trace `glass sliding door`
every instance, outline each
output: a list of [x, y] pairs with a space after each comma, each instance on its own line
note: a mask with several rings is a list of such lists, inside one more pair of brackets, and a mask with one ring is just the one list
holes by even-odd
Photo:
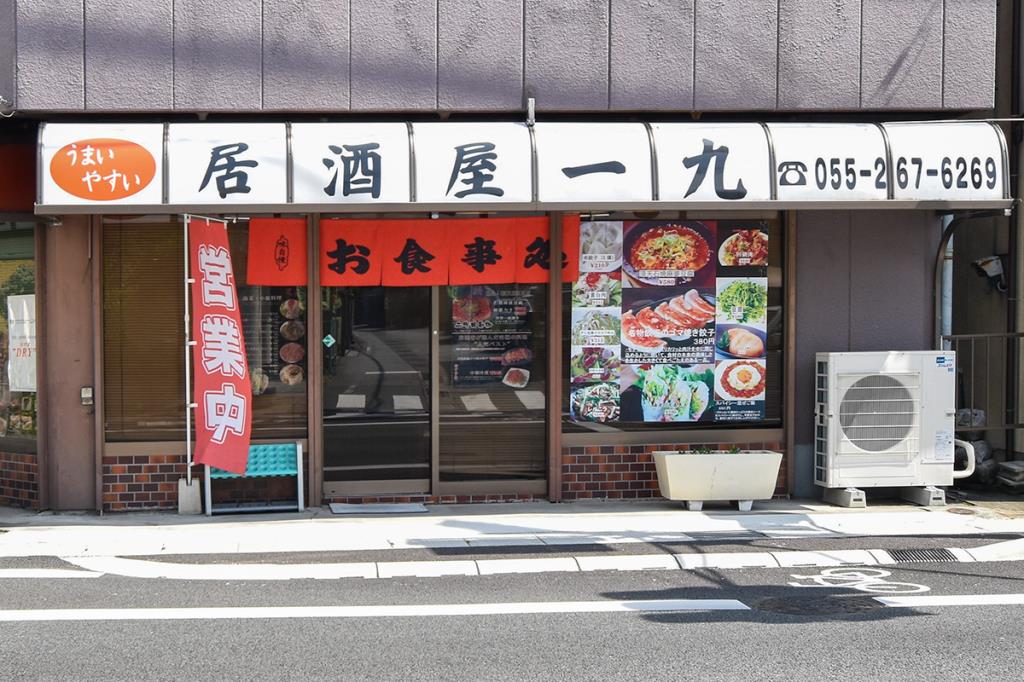
[[546, 285], [505, 284], [499, 285], [448, 287], [441, 291], [438, 315], [439, 341], [439, 482], [442, 494], [461, 491], [485, 494], [524, 492], [543, 493], [547, 467], [545, 402], [547, 365], [546, 342]]
[[429, 493], [431, 474], [431, 289], [426, 287], [323, 287], [321, 297], [323, 321], [323, 422], [324, 490], [326, 497], [381, 493]]

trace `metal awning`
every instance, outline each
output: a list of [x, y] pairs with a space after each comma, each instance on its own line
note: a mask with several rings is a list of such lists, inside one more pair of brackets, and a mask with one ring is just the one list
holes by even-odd
[[46, 124], [40, 126], [36, 213], [284, 213], [487, 212], [837, 209], [1005, 209], [1011, 206], [1007, 146], [999, 126], [983, 121], [895, 123], [602, 123], [598, 122], [260, 123]]

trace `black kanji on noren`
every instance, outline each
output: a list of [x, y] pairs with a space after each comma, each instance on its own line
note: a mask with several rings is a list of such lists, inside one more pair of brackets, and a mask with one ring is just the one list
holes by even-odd
[[724, 184], [724, 167], [730, 149], [725, 145], [715, 148], [713, 141], [703, 138], [703, 150], [701, 154], [683, 159], [683, 164], [685, 168], [698, 167], [684, 198], [696, 192], [703, 182], [706, 176], [710, 163], [715, 162], [714, 181], [715, 193], [719, 198], [729, 200], [738, 200], [746, 196], [747, 192], [740, 179], [734, 189], [725, 189]]
[[496, 264], [503, 257], [494, 249], [496, 242], [493, 240], [487, 240], [481, 237], [477, 236], [473, 241], [464, 245], [466, 252], [461, 260], [472, 268], [478, 272], [482, 273], [487, 266]]
[[249, 193], [252, 189], [247, 185], [248, 173], [238, 168], [254, 168], [258, 166], [258, 162], [254, 160], [237, 160], [235, 157], [250, 149], [248, 144], [239, 142], [231, 144], [216, 146], [211, 149], [211, 157], [203, 180], [198, 191], [204, 190], [216, 173], [216, 183], [218, 193], [223, 200], [228, 194], [241, 193]]
[[410, 275], [417, 271], [425, 273], [432, 270], [426, 264], [436, 257], [424, 249], [412, 238], [407, 238], [402, 252], [393, 260], [400, 264], [402, 273], [406, 275]]
[[370, 264], [368, 258], [372, 252], [367, 246], [354, 244], [350, 245], [343, 239], [337, 239], [335, 250], [327, 252], [327, 256], [333, 260], [328, 263], [328, 268], [337, 273], [343, 274], [349, 264], [353, 264], [352, 270], [357, 274], [364, 274], [369, 270]]
[[[526, 268], [537, 266], [545, 270], [550, 270], [550, 241], [538, 236], [526, 247], [528, 253], [524, 260], [523, 266]], [[568, 256], [563, 252], [562, 255], [562, 268], [568, 267]]]

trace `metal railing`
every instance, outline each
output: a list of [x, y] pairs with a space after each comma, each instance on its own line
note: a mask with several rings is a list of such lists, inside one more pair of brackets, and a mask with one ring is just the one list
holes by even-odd
[[1010, 430], [1024, 428], [1019, 401], [1021, 380], [1019, 371], [1021, 350], [1024, 345], [1024, 332], [1008, 333], [956, 334], [942, 337], [943, 348], [955, 351], [957, 371], [956, 406], [958, 410], [982, 410], [986, 416], [984, 425], [964, 424], [958, 420], [958, 429], [977, 431]]

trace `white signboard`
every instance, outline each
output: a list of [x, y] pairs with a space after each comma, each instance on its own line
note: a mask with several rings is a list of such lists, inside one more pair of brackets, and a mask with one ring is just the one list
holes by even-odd
[[185, 123], [168, 125], [169, 203], [178, 205], [233, 204], [283, 204], [287, 202], [286, 162], [287, 157], [286, 124]]
[[41, 183], [40, 191], [42, 204], [82, 205], [95, 204], [116, 204], [127, 205], [160, 204], [162, 200], [163, 164], [163, 124], [88, 124], [60, 125], [50, 124], [41, 127], [40, 139]]
[[771, 200], [769, 140], [760, 124], [745, 124], [654, 123], [652, 127], [657, 157], [658, 177], [658, 198], [662, 201], [742, 202]]
[[890, 143], [894, 182], [894, 199], [935, 200], [980, 200], [1004, 198], [1003, 152], [999, 135], [995, 127], [985, 122], [951, 123], [894, 123], [884, 124]]
[[888, 197], [887, 158], [884, 138], [880, 129], [873, 124], [789, 124], [768, 124], [775, 155], [776, 175], [778, 199], [782, 201], [807, 201], [884, 200]]
[[526, 203], [532, 201], [532, 156], [528, 128], [523, 123], [415, 123], [413, 127], [415, 154], [416, 199], [420, 203]]
[[403, 123], [296, 123], [291, 126], [293, 197], [295, 203], [321, 204], [326, 203], [408, 203], [410, 199], [410, 151], [407, 125]]
[[644, 125], [637, 123], [536, 123], [535, 128], [539, 200], [543, 202], [646, 202], [652, 200], [650, 138]]
[[36, 343], [35, 294], [28, 295], [11, 295], [7, 297], [7, 317], [9, 341], [8, 348], [8, 376], [9, 390], [17, 392], [36, 392]]

